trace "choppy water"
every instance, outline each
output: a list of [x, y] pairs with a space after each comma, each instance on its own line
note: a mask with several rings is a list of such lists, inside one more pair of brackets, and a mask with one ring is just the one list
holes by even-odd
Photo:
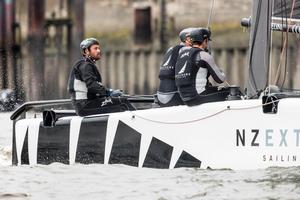
[[187, 199], [216, 200], [220, 199], [225, 200], [300, 200], [300, 167], [280, 168], [272, 168], [257, 170], [244, 170], [240, 171], [228, 170], [210, 170], [183, 168], [171, 170], [152, 169], [131, 167], [123, 165], [104, 165], [98, 164], [86, 165], [78, 164], [70, 166], [57, 163], [46, 166], [40, 165], [32, 167], [30, 166], [11, 166], [11, 136], [12, 124], [9, 120], [10, 113], [1, 113], [0, 118], [0, 199], [75, 199], [92, 199], [121, 200], [133, 199], [160, 200]]

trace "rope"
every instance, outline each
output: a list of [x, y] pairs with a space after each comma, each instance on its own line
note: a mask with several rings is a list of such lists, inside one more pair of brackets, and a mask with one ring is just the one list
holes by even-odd
[[204, 117], [192, 120], [183, 121], [175, 122], [169, 122], [156, 120], [147, 118], [134, 113], [131, 111], [130, 111], [132, 115], [132, 119], [134, 119], [137, 117], [146, 121], [147, 121], [160, 124], [186, 124], [193, 123], [207, 119], [211, 118], [212, 117], [216, 116], [226, 111], [232, 110], [233, 111], [247, 110], [256, 108], [271, 104], [273, 104], [280, 101], [278, 100], [280, 99], [273, 101], [258, 105], [246, 107], [238, 108], [232, 108], [229, 106], [226, 107], [226, 108], [216, 112], [210, 115], [204, 116]]
[[[277, 71], [275, 79], [275, 84], [277, 85], [279, 80], [281, 65], [283, 58], [284, 52], [286, 51], [287, 47], [287, 36], [286, 36], [284, 41], [283, 48], [281, 52], [280, 59], [277, 69]], [[295, 4], [295, 0], [293, 0], [293, 1], [290, 14], [289, 20], [287, 25], [288, 27], [291, 23], [291, 21], [293, 14]], [[287, 74], [283, 75], [286, 76], [286, 75]], [[287, 31], [288, 33], [288, 30]]]
[[210, 29], [211, 18], [212, 16], [214, 5], [214, 0], [212, 0], [211, 3], [210, 11], [209, 15], [208, 20], [207, 28]]

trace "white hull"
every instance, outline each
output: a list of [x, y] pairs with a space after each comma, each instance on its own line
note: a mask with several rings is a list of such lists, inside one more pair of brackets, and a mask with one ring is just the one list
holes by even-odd
[[[182, 150], [185, 150], [195, 157], [201, 160], [203, 167], [208, 166], [215, 168], [250, 169], [265, 168], [271, 166], [294, 166], [300, 164], [300, 119], [297, 114], [300, 109], [300, 99], [291, 98], [280, 100], [277, 114], [266, 114], [262, 112], [261, 100], [246, 100], [209, 103], [193, 107], [182, 106], [134, 112], [128, 112], [120, 114], [111, 115], [109, 120], [114, 121], [120, 120], [141, 133], [145, 138], [153, 136], [173, 146], [178, 155], [173, 155], [174, 159], [174, 163]], [[245, 132], [245, 146], [242, 145], [240, 137], [237, 136], [237, 129], [242, 137], [243, 129]], [[257, 139], [253, 138], [257, 133]], [[136, 114], [134, 119], [131, 117]], [[156, 122], [149, 121], [154, 119]]]
[[[172, 148], [172, 154], [168, 166], [174, 168], [183, 150], [200, 161], [202, 169], [207, 167], [216, 168], [247, 169], [253, 169], [264, 168], [272, 166], [293, 166], [300, 165], [300, 119], [297, 114], [300, 109], [300, 98], [286, 98], [280, 100], [278, 104], [278, 110], [276, 114], [263, 113], [261, 99], [255, 100], [242, 100], [208, 103], [193, 107], [181, 106], [143, 110], [138, 111], [117, 113], [110, 114], [107, 120], [104, 160], [104, 164], [108, 164], [115, 139], [115, 135], [120, 122], [122, 122], [140, 134], [138, 157], [138, 166], [142, 168], [153, 137], [173, 147]], [[29, 160], [30, 164], [37, 164], [37, 143], [39, 132], [39, 123], [42, 119], [25, 119], [17, 121], [16, 126], [16, 135], [20, 134], [25, 135], [24, 128], [29, 127], [28, 132], [28, 146]], [[69, 163], [74, 163], [76, 155], [80, 126], [83, 118], [79, 117], [65, 117], [57, 121], [70, 120]], [[16, 136], [17, 152], [20, 161], [25, 136], [22, 137]], [[96, 115], [85, 118], [98, 118], [105, 115]]]

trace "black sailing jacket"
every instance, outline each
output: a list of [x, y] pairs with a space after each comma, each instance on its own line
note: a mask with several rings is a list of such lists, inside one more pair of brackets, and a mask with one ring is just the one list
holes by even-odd
[[94, 62], [89, 58], [82, 58], [82, 59], [76, 62], [72, 68], [72, 70], [69, 77], [68, 86], [68, 90], [70, 94], [72, 99], [74, 100], [93, 99], [99, 97], [107, 96], [106, 89], [102, 84], [102, 79], [100, 74]]

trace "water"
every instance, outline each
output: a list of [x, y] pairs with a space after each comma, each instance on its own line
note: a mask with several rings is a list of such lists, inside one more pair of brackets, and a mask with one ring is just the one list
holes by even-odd
[[4, 165], [8, 165], [11, 164], [11, 159], [12, 145], [11, 147], [12, 141], [12, 122], [9, 118], [12, 113], [9, 112], [3, 113], [0, 112], [0, 166]]
[[11, 166], [11, 136], [12, 124], [9, 120], [10, 113], [0, 113], [0, 120], [1, 127], [0, 134], [0, 200], [5, 199], [13, 200], [34, 199], [92, 199], [127, 200], [135, 199], [156, 200], [183, 200], [187, 199], [204, 200], [300, 200], [300, 167], [278, 168], [275, 167], [266, 169], [254, 170], [246, 170], [236, 171], [227, 169], [219, 170], [210, 170], [183, 168], [171, 170], [167, 170], [129, 167], [124, 165], [105, 165], [97, 164], [87, 165], [77, 164], [69, 166], [58, 163], [54, 163], [46, 166], [42, 165], [34, 166]]

